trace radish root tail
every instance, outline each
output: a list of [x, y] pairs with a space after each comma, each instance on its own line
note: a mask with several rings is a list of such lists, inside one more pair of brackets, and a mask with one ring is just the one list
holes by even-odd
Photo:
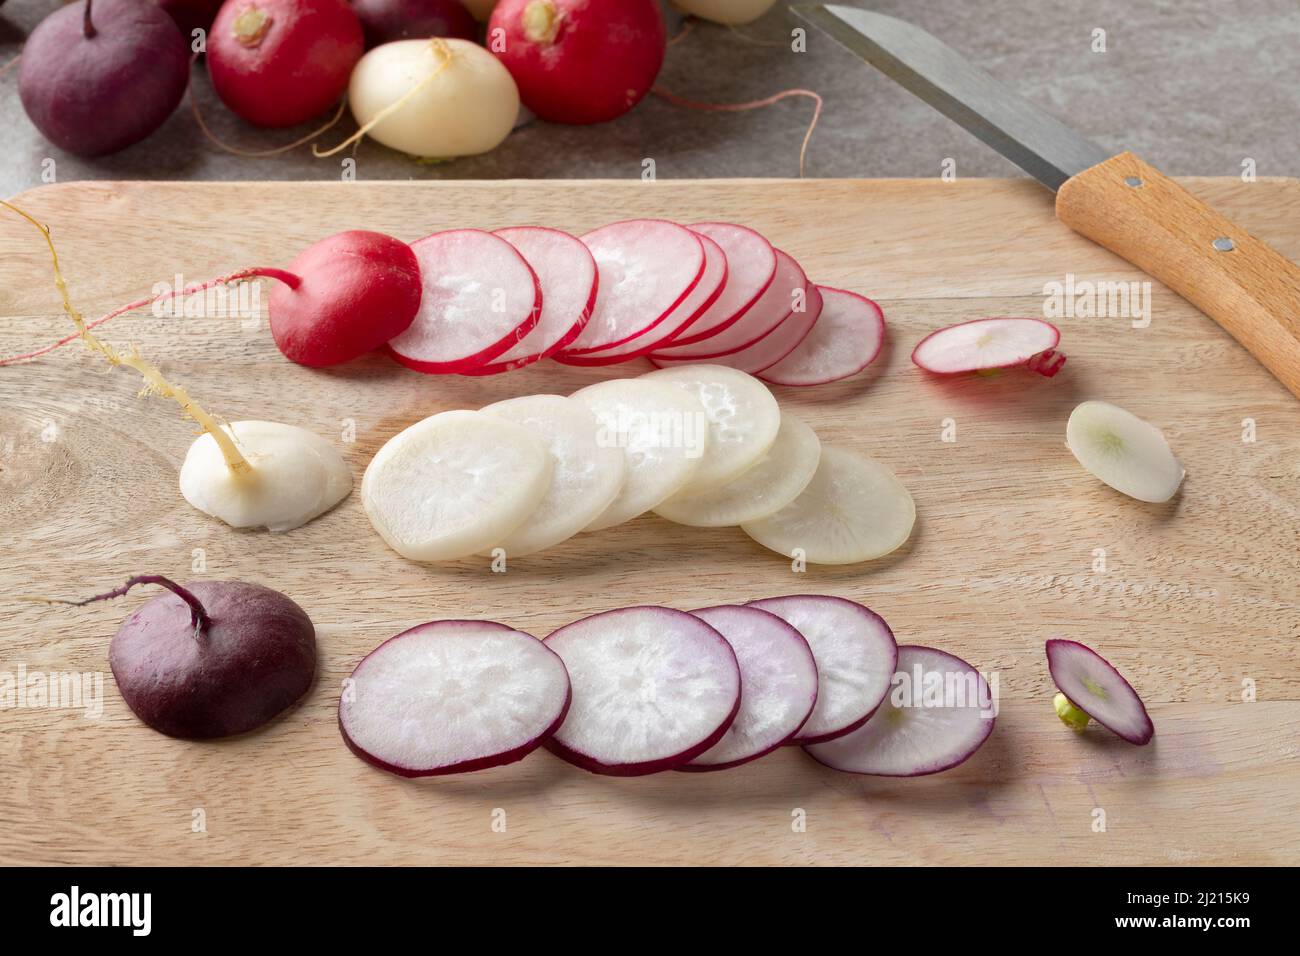
[[1067, 359], [1064, 354], [1054, 349], [1048, 349], [1032, 357], [1026, 362], [1026, 366], [1033, 371], [1046, 377], [1053, 377], [1061, 371]]
[[195, 639], [202, 637], [211, 625], [211, 620], [204, 606], [192, 592], [161, 575], [137, 575], [131, 577], [121, 586], [110, 591], [79, 600], [50, 598], [20, 594], [19, 599], [33, 602], [81, 607], [95, 602], [113, 599], [124, 595], [132, 588], [138, 585], [159, 585], [173, 592], [183, 600], [189, 608]]

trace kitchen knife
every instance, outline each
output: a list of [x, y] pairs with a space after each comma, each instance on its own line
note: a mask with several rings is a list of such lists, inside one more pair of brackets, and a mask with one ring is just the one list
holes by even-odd
[[1300, 398], [1300, 268], [1130, 152], [1113, 154], [1079, 135], [997, 81], [930, 34], [902, 20], [861, 9], [835, 5], [792, 6], [794, 12], [968, 130], [1056, 192], [1056, 215], [1065, 225], [1146, 271], [1212, 318], [1242, 344], [1295, 395]]

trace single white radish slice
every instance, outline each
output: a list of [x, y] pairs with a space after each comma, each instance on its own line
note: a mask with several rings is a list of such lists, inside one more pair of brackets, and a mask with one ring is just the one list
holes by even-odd
[[594, 773], [626, 776], [646, 774], [673, 768], [696, 757], [718, 743], [735, 717], [739, 706], [741, 679], [736, 657], [727, 641], [712, 627], [693, 615], [663, 607], [638, 606], [595, 614], [556, 630], [544, 642], [563, 660], [572, 681], [572, 700], [568, 715], [546, 745], [556, 755]]
[[777, 262], [775, 250], [764, 236], [749, 228], [729, 223], [709, 222], [691, 225], [692, 231], [716, 241], [726, 254], [728, 262], [728, 277], [722, 293], [712, 305], [675, 338], [675, 344], [685, 344], [707, 338], [718, 333], [737, 321], [758, 301], [775, 277]]
[[911, 495], [888, 468], [856, 452], [823, 444], [818, 469], [804, 491], [790, 504], [767, 517], [742, 524], [742, 530], [761, 545], [790, 557], [800, 557], [813, 564], [850, 564], [881, 557], [900, 547], [910, 536], [917, 515]]
[[880, 705], [887, 692], [897, 664], [897, 645], [891, 630], [880, 616], [864, 606], [844, 598], [822, 595], [794, 595], [750, 602], [749, 606], [765, 610], [783, 619], [803, 635], [812, 650], [818, 674], [819, 690], [814, 710], [792, 740], [799, 743], [818, 742], [846, 734], [861, 726]]
[[471, 370], [466, 374], [479, 375], [496, 374], [513, 370], [551, 356], [574, 340], [588, 321], [595, 302], [597, 290], [597, 273], [595, 261], [586, 245], [575, 237], [563, 231], [546, 227], [526, 226], [496, 230], [493, 234], [511, 243], [524, 257], [537, 276], [542, 296], [542, 309], [536, 326], [505, 352], [487, 363]]
[[935, 773], [957, 766], [975, 753], [993, 731], [997, 710], [985, 678], [972, 665], [950, 654], [927, 647], [905, 645], [898, 648], [897, 674], [891, 682], [894, 686], [879, 709], [860, 729], [839, 738], [804, 748], [819, 763], [840, 771], [881, 776], [917, 776]]
[[181, 494], [192, 506], [236, 528], [265, 528], [276, 533], [299, 527], [332, 508], [348, 494], [353, 484], [352, 473], [338, 451], [325, 438], [301, 428], [276, 422], [251, 420], [233, 422], [224, 428], [236, 442], [252, 470], [246, 473], [232, 474], [213, 436], [204, 432], [192, 444], [181, 467], [179, 478]]
[[508, 557], [521, 557], [558, 544], [582, 530], [607, 509], [622, 488], [625, 471], [625, 457], [621, 448], [601, 445], [597, 439], [599, 424], [594, 414], [581, 402], [555, 395], [534, 395], [505, 400], [483, 407], [482, 412], [515, 422], [546, 443], [552, 460], [552, 474], [548, 490], [535, 510], [522, 524], [493, 546], [504, 550]]
[[1157, 503], [1168, 501], [1177, 491], [1186, 472], [1171, 450], [1162, 432], [1154, 426], [1120, 407], [1101, 401], [1086, 401], [1077, 406], [1070, 415], [1066, 431], [1066, 445], [1078, 461], [1089, 473], [1119, 492], [1142, 501]]
[[473, 771], [515, 762], [533, 751], [563, 722], [570, 703], [570, 682], [562, 660], [543, 643], [526, 633], [490, 621], [444, 620], [418, 625], [384, 642], [361, 661], [351, 676], [339, 703], [339, 726], [346, 744], [359, 758], [400, 776], [416, 777]]
[[498, 357], [524, 338], [538, 323], [542, 309], [542, 292], [535, 272], [509, 241], [478, 229], [456, 229], [433, 234], [410, 244], [420, 268], [424, 288], [419, 310], [410, 327], [389, 342], [389, 350], [399, 363], [419, 371], [432, 374], [466, 372]]
[[704, 247], [697, 235], [684, 227], [664, 220], [638, 219], [613, 223], [583, 235], [581, 239], [591, 250], [598, 267], [597, 298], [591, 318], [580, 334], [564, 351], [573, 354], [595, 351], [624, 343], [642, 334], [662, 321], [683, 301], [701, 278], [705, 268]]
[[912, 361], [921, 368], [936, 374], [951, 374], [1024, 365], [1036, 355], [1055, 348], [1060, 339], [1060, 332], [1054, 325], [1037, 318], [986, 318], [961, 323], [932, 332], [917, 345], [912, 354]]
[[701, 527], [722, 527], [739, 525], [766, 517], [782, 509], [802, 493], [817, 470], [821, 452], [820, 441], [811, 427], [789, 413], [782, 412], [779, 430], [771, 448], [761, 460], [737, 478], [720, 488], [695, 494], [680, 493], [664, 501], [653, 510], [660, 516], [680, 524]]
[[1146, 745], [1154, 734], [1154, 726], [1142, 701], [1131, 685], [1107, 660], [1085, 645], [1071, 640], [1052, 639], [1045, 642], [1049, 670], [1053, 680], [1066, 699], [1065, 703], [1071, 705], [1085, 715], [1082, 720], [1072, 719], [1069, 712], [1062, 713], [1058, 705], [1058, 714], [1074, 728], [1081, 730], [1089, 717], [1129, 742], [1138, 745]]
[[696, 473], [711, 441], [708, 415], [697, 397], [671, 385], [638, 379], [611, 379], [582, 388], [570, 396], [592, 410], [599, 423], [597, 441], [600, 446], [622, 449], [626, 467], [622, 488], [606, 510], [586, 526], [586, 530], [597, 530], [622, 523], [648, 511], [687, 485]]
[[690, 365], [654, 371], [640, 377], [642, 381], [669, 384], [697, 398], [707, 413], [709, 424], [709, 440], [698, 469], [682, 490], [694, 494], [718, 488], [737, 478], [757, 463], [771, 448], [780, 426], [780, 407], [766, 386], [756, 378], [730, 368], [713, 365]]
[[875, 302], [854, 293], [823, 286], [819, 288], [824, 304], [816, 324], [800, 344], [781, 360], [761, 372], [760, 377], [773, 384], [792, 386], [805, 386], [823, 384], [843, 379], [862, 371], [877, 357], [883, 344], [885, 328], [883, 314]]
[[[707, 359], [710, 364], [724, 365], [752, 375], [757, 374], [777, 363], [796, 348], [809, 334], [817, 322], [823, 307], [823, 300], [819, 287], [809, 284], [802, 308], [791, 312], [776, 328], [751, 345], [734, 352]], [[651, 361], [658, 367], [671, 367], [679, 362], [696, 361], [691, 359], [672, 360], [651, 356]]]
[[735, 719], [718, 744], [676, 769], [686, 771], [707, 771], [728, 769], [761, 757], [792, 739], [812, 713], [818, 696], [819, 680], [814, 656], [805, 638], [787, 622], [773, 614], [751, 606], [718, 606], [690, 612], [716, 629], [730, 643], [739, 664], [741, 684], [740, 706]]
[[551, 484], [552, 460], [546, 446], [525, 427], [500, 417], [473, 411], [458, 410], [440, 413], [415, 423], [386, 442], [368, 465], [362, 484], [362, 502], [373, 527], [397, 553], [417, 562], [450, 560], [475, 554], [505, 539], [537, 509]]

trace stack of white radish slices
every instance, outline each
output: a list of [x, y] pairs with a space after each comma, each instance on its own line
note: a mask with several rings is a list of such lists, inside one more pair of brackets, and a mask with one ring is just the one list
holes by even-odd
[[898, 645], [883, 618], [854, 601], [832, 596], [798, 595], [685, 612], [657, 606], [637, 606], [595, 614], [560, 628], [541, 641], [504, 625], [477, 621], [439, 621], [415, 627], [385, 642], [357, 665], [340, 700], [339, 723], [345, 742], [361, 759], [402, 776], [427, 776], [475, 770], [517, 761], [541, 745], [578, 767], [600, 774], [633, 777], [667, 770], [716, 771], [751, 762], [786, 744], [800, 744], [819, 762], [840, 771], [891, 776], [914, 776], [946, 770], [968, 759], [991, 733], [997, 709], [988, 684], [975, 667], [940, 650]]
[[912, 496], [886, 467], [848, 448], [823, 447], [811, 427], [780, 409], [768, 388], [755, 377], [730, 367], [708, 364], [659, 369], [633, 379], [611, 379], [582, 388], [571, 396], [539, 395], [505, 400], [476, 411], [447, 411], [415, 423], [389, 440], [370, 461], [362, 485], [363, 505], [375, 529], [395, 551], [413, 561], [445, 561], [473, 556], [522, 557], [554, 546], [581, 532], [607, 528], [651, 511], [679, 524], [701, 527], [739, 526], [755, 541], [786, 556], [811, 563], [842, 564], [871, 560], [893, 551], [908, 539], [916, 517]]

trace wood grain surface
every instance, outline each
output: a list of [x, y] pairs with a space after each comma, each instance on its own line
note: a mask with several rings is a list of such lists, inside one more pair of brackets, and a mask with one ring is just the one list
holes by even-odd
[[[650, 516], [491, 571], [479, 560], [427, 567], [403, 562], [370, 530], [356, 492], [332, 513], [286, 536], [236, 532], [190, 509], [175, 486], [192, 430], [167, 402], [139, 399], [131, 375], [105, 369], [77, 344], [0, 375], [0, 672], [104, 672], [103, 716], [32, 706], [0, 710], [0, 863], [1300, 863], [1300, 673], [1296, 651], [1300, 630], [1300, 404], [1218, 326], [1157, 283], [1146, 328], [1122, 316], [1061, 318], [1066, 369], [1051, 381], [1024, 371], [939, 382], [917, 371], [907, 356], [927, 330], [987, 315], [1042, 315], [1045, 282], [1145, 279], [1138, 271], [1054, 221], [1051, 195], [1026, 181], [758, 181], [273, 184], [79, 184], [39, 189], [16, 200], [51, 225], [77, 304], [97, 315], [180, 273], [192, 281], [253, 264], [285, 264], [300, 247], [335, 230], [364, 226], [411, 239], [448, 226], [552, 225], [578, 232], [618, 218], [735, 219], [760, 229], [819, 280], [878, 298], [888, 318], [888, 347], [868, 373], [839, 384], [776, 393], [828, 441], [856, 447], [892, 466], [915, 495], [920, 518], [912, 540], [874, 564], [797, 572], [736, 530], [685, 529]], [[341, 745], [335, 722], [340, 683], [366, 651], [417, 621], [453, 616], [495, 619], [539, 635], [587, 613], [644, 601], [684, 608], [799, 592], [839, 593], [871, 605], [904, 641], [947, 648], [997, 676], [1002, 710], [990, 742], [966, 765], [931, 778], [892, 780], [836, 774], [791, 748], [732, 772], [616, 779], [591, 776], [541, 752], [511, 766], [465, 777], [404, 781], [362, 764]], [[108, 643], [122, 617], [148, 595], [80, 609], [32, 606], [15, 595], [86, 596], [145, 570], [185, 579], [249, 579], [283, 590], [309, 611], [319, 629], [320, 677], [303, 702], [260, 733], [204, 745], [165, 739], [134, 719], [105, 672]], [[226, 419], [270, 418], [310, 427], [336, 440], [358, 476], [385, 439], [427, 414], [533, 392], [566, 392], [610, 373], [547, 365], [487, 380], [423, 377], [376, 356], [330, 371], [310, 371], [282, 360], [263, 321], [142, 316], [103, 327], [110, 342], [134, 342]], [[1180, 495], [1164, 506], [1121, 497], [1083, 472], [1063, 445], [1068, 411], [1087, 397], [1114, 401], [1162, 427], [1189, 472]], [[1056, 721], [1042, 647], [1051, 635], [1085, 640], [1114, 661], [1146, 698], [1158, 731], [1152, 745], [1137, 749], [1093, 727], [1080, 738]], [[8, 214], [0, 218], [0, 355], [26, 351], [66, 332], [37, 233]], [[1182, 180], [1187, 187], [1294, 260], [1300, 255], [1300, 183]]]

